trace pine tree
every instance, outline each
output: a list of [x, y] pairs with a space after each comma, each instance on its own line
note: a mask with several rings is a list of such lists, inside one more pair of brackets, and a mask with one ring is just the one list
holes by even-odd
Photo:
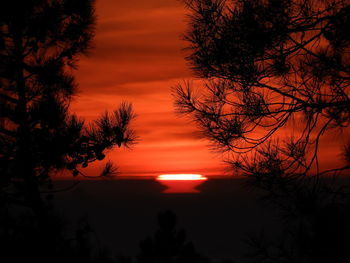
[[[344, 165], [326, 170], [320, 169], [320, 143], [327, 133], [342, 131], [345, 135], [349, 132], [350, 114], [350, 59], [350, 40], [349, 36], [350, 16], [350, 2], [346, 0], [189, 0], [185, 3], [190, 10], [189, 29], [185, 37], [189, 44], [188, 50], [191, 54], [187, 57], [196, 75], [203, 80], [196, 91], [190, 83], [174, 87], [175, 103], [180, 113], [186, 114], [196, 121], [204, 136], [212, 141], [215, 148], [228, 154], [229, 162], [235, 172], [248, 178], [248, 185], [264, 191], [266, 200], [275, 205], [281, 214], [286, 230], [274, 244], [267, 244], [259, 238], [250, 239], [250, 243], [255, 249], [251, 254], [257, 262], [349, 262], [350, 233], [349, 228], [350, 203], [347, 183], [336, 179], [340, 172], [347, 175], [350, 168], [350, 145], [344, 147]], [[336, 157], [329, 154], [330, 159]], [[327, 149], [321, 149], [326, 154]]]
[[[86, 126], [83, 120], [69, 113], [69, 105], [73, 95], [78, 91], [72, 70], [76, 69], [79, 56], [87, 54], [91, 48], [95, 24], [94, 0], [32, 0], [24, 1], [16, 0], [3, 2], [0, 12], [0, 177], [1, 197], [3, 201], [16, 203], [31, 207], [38, 216], [45, 210], [39, 187], [43, 184], [52, 185], [50, 178], [56, 171], [70, 170], [74, 176], [81, 174], [81, 168], [87, 167], [90, 162], [104, 159], [105, 151], [115, 146], [129, 146], [135, 138], [129, 124], [133, 117], [131, 104], [123, 103], [111, 114], [107, 112], [92, 124]], [[113, 172], [113, 168], [109, 162], [101, 175], [105, 176]]]
[[[266, 163], [276, 161], [275, 170], [302, 175], [309, 172], [330, 174], [338, 169], [350, 169], [349, 163], [330, 171], [318, 171], [318, 153], [320, 140], [326, 132], [344, 130], [349, 127], [350, 119], [349, 77], [350, 73], [349, 55], [350, 41], [348, 31], [350, 20], [350, 2], [343, 0], [301, 0], [278, 0], [245, 0], [241, 1], [227, 0], [187, 0], [186, 3], [191, 12], [188, 32], [185, 37], [189, 44], [188, 50], [190, 54], [187, 58], [197, 76], [206, 80], [197, 94], [189, 84], [175, 88], [176, 104], [180, 112], [191, 115], [205, 135], [219, 148], [239, 156], [232, 164], [241, 171], [248, 172], [251, 168], [242, 157], [247, 153], [256, 152], [258, 170], [269, 173]], [[288, 125], [295, 130], [284, 137]], [[275, 144], [281, 136], [284, 143]], [[263, 156], [269, 150], [269, 160]]]

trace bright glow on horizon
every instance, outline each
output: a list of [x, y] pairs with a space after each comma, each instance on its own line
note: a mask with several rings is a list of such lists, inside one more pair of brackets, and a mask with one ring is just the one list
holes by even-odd
[[157, 177], [157, 180], [163, 181], [170, 180], [195, 180], [193, 181], [202, 180], [207, 180], [207, 177], [203, 176], [199, 174], [162, 174]]

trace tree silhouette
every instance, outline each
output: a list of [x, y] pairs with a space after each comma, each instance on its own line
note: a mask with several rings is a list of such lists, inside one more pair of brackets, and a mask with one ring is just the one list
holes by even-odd
[[[289, 0], [277, 1], [273, 0], [263, 1], [245, 0], [241, 1], [225, 0], [187, 0], [186, 3], [191, 12], [188, 32], [185, 37], [190, 44], [188, 49], [191, 53], [187, 58], [197, 76], [207, 79], [202, 90], [197, 92], [188, 84], [175, 87], [176, 105], [181, 113], [190, 114], [200, 127], [207, 138], [211, 139], [220, 149], [231, 152], [240, 153], [252, 152], [287, 131], [291, 135], [276, 147], [276, 156], [282, 165], [275, 167], [292, 174], [304, 174], [314, 168], [316, 173], [322, 173], [318, 169], [318, 157], [319, 141], [324, 133], [348, 127], [350, 118], [349, 81], [350, 72], [349, 55], [350, 40], [348, 32], [350, 17], [349, 1], [340, 0], [314, 1], [309, 0], [295, 1]], [[231, 163], [241, 170], [252, 170], [245, 164], [244, 159], [240, 158]], [[293, 134], [285, 129], [288, 125], [293, 125]], [[349, 163], [346, 165], [337, 169], [350, 169]], [[321, 171], [328, 174], [332, 171]], [[261, 156], [261, 150], [256, 153]]]
[[[15, 0], [2, 3], [0, 14], [0, 192], [0, 235], [3, 258], [10, 258], [15, 262], [34, 260], [38, 262], [92, 262], [93, 259], [88, 242], [90, 230], [82, 225], [74, 236], [67, 239], [63, 230], [65, 226], [60, 216], [56, 216], [49, 203], [43, 197], [44, 193], [49, 200], [54, 192], [59, 190], [53, 189], [52, 175], [63, 170], [71, 171], [73, 176], [84, 175], [82, 170], [92, 162], [104, 159], [106, 151], [116, 146], [124, 146], [128, 147], [134, 143], [135, 137], [129, 125], [134, 116], [131, 104], [123, 103], [112, 113], [106, 112], [92, 123], [86, 125], [83, 120], [69, 112], [69, 106], [73, 95], [77, 93], [77, 86], [72, 71], [76, 69], [79, 56], [88, 54], [92, 44], [95, 23], [94, 0], [35, 0], [21, 1]], [[107, 163], [100, 176], [104, 177], [112, 175], [116, 171], [111, 162]], [[108, 262], [101, 257], [100, 262]]]
[[159, 228], [156, 232], [153, 238], [150, 237], [144, 240], [140, 244], [141, 251], [136, 262], [141, 263], [191, 263], [200, 262], [204, 263], [209, 261], [201, 256], [196, 252], [192, 243], [185, 240], [187, 239], [184, 230], [176, 230], [176, 223], [177, 219], [175, 214], [169, 210], [164, 212], [160, 212], [158, 216], [158, 222]]
[[281, 0], [189, 0], [185, 2], [191, 13], [189, 20], [189, 31], [185, 36], [190, 54], [187, 58], [197, 76], [203, 79], [202, 88], [195, 89], [190, 82], [174, 87], [175, 105], [180, 113], [190, 115], [201, 129], [205, 137], [209, 138], [218, 149], [229, 154], [229, 162], [236, 171], [249, 179], [248, 184], [266, 190], [265, 198], [279, 207], [286, 224], [286, 231], [276, 245], [268, 245], [258, 238], [252, 238], [248, 241], [255, 249], [251, 255], [258, 262], [349, 262], [350, 234], [349, 216], [350, 212], [349, 193], [345, 182], [328, 176], [347, 172], [350, 167], [350, 158], [349, 144], [344, 147], [344, 166], [320, 171], [318, 155], [321, 140], [326, 132], [342, 130], [348, 132], [350, 117], [349, 83], [350, 71], [349, 57], [350, 43], [349, 33], [350, 11], [350, 2], [345, 0]]
[[[0, 54], [1, 58], [0, 77], [1, 122], [0, 129], [0, 139], [1, 185], [2, 191], [11, 184], [25, 193], [21, 201], [34, 207], [40, 205], [39, 184], [49, 181], [50, 176], [53, 172], [65, 169], [71, 170], [74, 177], [81, 173], [78, 169], [87, 167], [90, 162], [104, 159], [104, 152], [116, 145], [122, 145], [129, 146], [135, 138], [129, 126], [133, 116], [132, 106], [125, 102], [111, 114], [105, 113], [91, 125], [84, 125], [84, 121], [69, 113], [69, 104], [78, 87], [70, 69], [75, 69], [79, 55], [88, 53], [94, 33], [95, 16], [94, 11], [94, 1], [90, 0], [69, 1], [65, 0], [30, 0], [28, 1], [11, 1], [3, 4], [0, 17]], [[101, 175], [106, 176], [114, 170], [109, 162]]]

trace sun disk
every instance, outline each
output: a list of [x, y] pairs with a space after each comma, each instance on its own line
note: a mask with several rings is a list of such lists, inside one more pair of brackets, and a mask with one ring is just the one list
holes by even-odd
[[195, 180], [193, 181], [202, 180], [207, 180], [207, 177], [203, 176], [199, 174], [162, 174], [157, 177], [157, 180], [163, 181], [168, 180]]

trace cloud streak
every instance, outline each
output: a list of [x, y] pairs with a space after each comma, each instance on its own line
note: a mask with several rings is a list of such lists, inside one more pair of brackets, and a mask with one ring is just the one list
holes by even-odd
[[[141, 139], [133, 150], [116, 150], [109, 153], [108, 158], [117, 163], [121, 173], [133, 176], [154, 175], [161, 173], [201, 173], [205, 175], [221, 174], [223, 168], [220, 157], [208, 150], [208, 141], [201, 139], [194, 125], [184, 118], [175, 115], [173, 105], [170, 88], [183, 80], [191, 77], [191, 73], [184, 59], [185, 53], [183, 49], [185, 44], [181, 39], [181, 35], [185, 30], [185, 10], [179, 1], [173, 0], [126, 1], [98, 0], [96, 9], [98, 20], [96, 28], [96, 35], [95, 48], [87, 58], [81, 58], [77, 78], [80, 88], [80, 94], [72, 104], [72, 111], [91, 121], [105, 110], [113, 110], [122, 101], [129, 101], [133, 103], [137, 116], [134, 127]], [[101, 164], [95, 164], [85, 172], [89, 173], [96, 173]]]

